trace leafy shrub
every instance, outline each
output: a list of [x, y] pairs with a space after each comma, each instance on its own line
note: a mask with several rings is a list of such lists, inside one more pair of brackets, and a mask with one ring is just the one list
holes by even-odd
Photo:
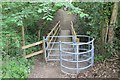
[[21, 58], [9, 58], [9, 56], [6, 56], [5, 58], [4, 56], [2, 70], [3, 74], [3, 78], [27, 78], [29, 73], [30, 73], [30, 63], [27, 59]]
[[[36, 36], [36, 33], [39, 29], [45, 25], [47, 25], [47, 23], [52, 21], [54, 17], [53, 17], [56, 12], [61, 6], [59, 5], [54, 6], [50, 5], [53, 3], [46, 3], [48, 2], [42, 3], [34, 3], [28, 2], [24, 3], [20, 2], [3, 2], [2, 5], [2, 22], [0, 22], [0, 24], [2, 27], [2, 36], [0, 36], [2, 40], [2, 43], [1, 41], [0, 46], [2, 46], [2, 50], [1, 48], [0, 50], [3, 54], [3, 64], [2, 68], [3, 72], [3, 78], [27, 78], [30, 71], [30, 64], [32, 60], [28, 60], [23, 58], [16, 58], [22, 56], [22, 49], [21, 51], [22, 44], [21, 46], [22, 41], [21, 32], [22, 34], [21, 27], [24, 26], [25, 30], [25, 45], [30, 44], [35, 42], [38, 41], [38, 36]], [[26, 53], [32, 53], [30, 52], [34, 51], [38, 50], [39, 46], [37, 47], [31, 48], [26, 50]], [[40, 22], [39, 27], [36, 23], [43, 20], [43, 23], [41, 23]], [[43, 33], [45, 34], [44, 30]], [[34, 32], [35, 34], [33, 34]]]

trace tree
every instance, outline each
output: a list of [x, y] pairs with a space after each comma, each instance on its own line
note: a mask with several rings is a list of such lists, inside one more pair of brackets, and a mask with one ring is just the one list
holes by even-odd
[[116, 23], [118, 11], [118, 2], [115, 2], [114, 5], [112, 13], [109, 27], [108, 32], [108, 43], [112, 43], [113, 42], [114, 34], [114, 28]]

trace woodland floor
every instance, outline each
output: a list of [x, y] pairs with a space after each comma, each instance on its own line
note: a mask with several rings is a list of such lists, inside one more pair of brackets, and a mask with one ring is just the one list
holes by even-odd
[[[34, 63], [34, 67], [31, 71], [30, 76], [29, 74], [29, 78], [77, 78], [75, 77], [82, 78], [117, 78], [118, 76], [119, 68], [116, 66], [118, 66], [118, 62], [120, 61], [116, 60], [113, 60], [114, 58], [110, 61], [100, 62], [96, 62], [93, 67], [92, 67], [88, 70], [79, 74], [80, 75], [75, 76], [69, 75], [62, 73], [60, 69], [60, 65], [59, 61], [52, 61], [47, 63], [46, 64], [44, 60], [43, 62], [43, 60], [40, 56], [42, 55], [39, 55], [35, 57]], [[57, 14], [56, 19], [61, 21], [61, 29], [66, 30], [68, 30], [70, 25], [70, 22], [71, 20], [74, 21], [75, 17], [74, 15], [70, 15], [66, 14], [66, 12], [62, 10], [59, 10]]]
[[41, 56], [37, 56], [34, 62], [35, 62], [35, 64], [33, 70], [32, 69], [30, 76], [29, 74], [29, 78], [77, 78], [75, 77], [82, 78], [118, 78], [119, 68], [117, 67], [118, 65], [119, 60], [118, 62], [118, 60], [114, 60], [115, 58], [115, 57], [112, 59], [110, 59], [115, 61], [96, 62], [97, 63], [95, 63], [93, 67], [92, 67], [88, 70], [84, 72], [83, 72], [76, 76], [77, 75], [69, 75], [62, 73], [60, 69], [60, 65], [58, 61], [50, 62], [46, 63], [43, 61], [44, 60], [39, 57]]

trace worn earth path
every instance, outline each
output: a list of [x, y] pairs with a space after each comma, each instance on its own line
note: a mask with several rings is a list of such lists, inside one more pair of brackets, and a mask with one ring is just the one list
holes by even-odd
[[[64, 77], [68, 78], [68, 76], [61, 72], [60, 68], [60, 64], [59, 61], [54, 61], [53, 63], [53, 61], [46, 63], [39, 58], [40, 59], [36, 59], [35, 61], [35, 64], [33, 69], [29, 76], [29, 78], [66, 78]], [[61, 30], [59, 35], [61, 36], [70, 35], [70, 29], [69, 31], [70, 27], [70, 22], [73, 21], [74, 21], [75, 17], [74, 15], [66, 13], [68, 12], [60, 9], [57, 13], [56, 16], [57, 20], [60, 20]], [[65, 40], [69, 41], [69, 37], [68, 39], [66, 38], [63, 39], [63, 37], [61, 41], [67, 41]]]
[[[34, 61], [34, 68], [32, 69], [30, 75], [29, 73], [29, 78], [74, 78], [77, 76], [68, 75], [61, 72], [60, 67], [59, 61], [53, 61], [46, 63], [45, 63], [44, 59], [42, 59], [39, 55], [37, 56], [36, 57]], [[117, 66], [118, 60], [116, 60], [112, 61], [100, 62], [94, 64], [94, 66], [89, 70], [85, 72], [81, 73], [76, 77], [81, 78], [114, 78], [118, 77], [119, 68]], [[60, 9], [57, 13], [57, 14], [55, 18], [56, 18], [55, 24], [59, 19], [61, 22], [61, 31], [60, 35], [69, 35], [68, 32], [69, 34], [70, 25], [70, 21], [75, 21], [75, 17], [76, 16], [67, 14], [67, 11], [64, 11]], [[113, 58], [114, 60], [114, 57]]]

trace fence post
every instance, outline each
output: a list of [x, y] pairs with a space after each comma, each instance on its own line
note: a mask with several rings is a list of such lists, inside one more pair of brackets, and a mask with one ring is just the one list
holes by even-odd
[[[25, 35], [24, 26], [22, 26], [22, 46], [25, 46]], [[23, 55], [25, 58], [26, 53], [24, 48], [23, 51]]]
[[44, 36], [43, 37], [43, 49], [44, 53], [45, 61], [47, 64], [47, 60], [46, 51], [46, 46], [45, 42], [46, 44], [46, 40]]
[[78, 71], [79, 69], [78, 70], [79, 66], [78, 64], [80, 63], [78, 63], [79, 59], [78, 61], [79, 57], [78, 59], [79, 53], [79, 45], [76, 44], [77, 50], [77, 55], [76, 53], [77, 61], [76, 59], [77, 63], [77, 75], [79, 73]]
[[[90, 50], [91, 43], [89, 43], [88, 46], [88, 50]], [[90, 41], [90, 37], [88, 37], [88, 43]], [[88, 56], [90, 57], [91, 56], [89, 51]]]
[[92, 53], [91, 51], [92, 55], [91, 58], [92, 56], [91, 63], [93, 66], [94, 62], [94, 43], [92, 41]]
[[[59, 41], [59, 45], [60, 57], [60, 65], [62, 65], [62, 50], [61, 41]], [[62, 67], [61, 68], [62, 70]]]

